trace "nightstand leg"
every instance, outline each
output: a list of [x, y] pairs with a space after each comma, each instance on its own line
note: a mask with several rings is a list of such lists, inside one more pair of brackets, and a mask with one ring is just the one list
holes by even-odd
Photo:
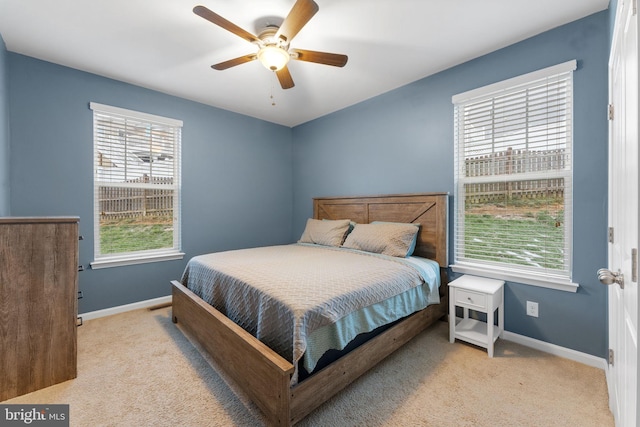
[[498, 323], [499, 323], [500, 335], [498, 336], [502, 337], [503, 336], [504, 328], [504, 289], [501, 289], [500, 292], [501, 297], [500, 302], [500, 304], [498, 308], [499, 312]]
[[456, 321], [455, 304], [455, 294], [456, 293], [452, 292], [453, 296], [450, 296], [449, 303], [449, 321], [450, 337], [449, 339], [450, 343], [454, 343], [455, 339], [455, 325]]
[[493, 306], [493, 302], [491, 301], [488, 306], [487, 317], [487, 335], [488, 343], [487, 349], [489, 357], [493, 357], [494, 349], [494, 317], [495, 311]]

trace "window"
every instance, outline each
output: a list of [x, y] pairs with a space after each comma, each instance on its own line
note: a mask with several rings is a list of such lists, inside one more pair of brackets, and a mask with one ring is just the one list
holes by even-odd
[[115, 266], [182, 258], [181, 245], [180, 196], [181, 190], [180, 179], [181, 135], [182, 121], [152, 115], [99, 104], [91, 102], [90, 107], [93, 111], [94, 167], [94, 218], [95, 260], [91, 265], [93, 269]]
[[571, 291], [575, 291], [578, 285], [571, 282], [572, 240], [572, 80], [576, 62], [571, 61], [556, 66], [454, 96], [455, 156], [455, 236], [454, 271], [475, 274]]

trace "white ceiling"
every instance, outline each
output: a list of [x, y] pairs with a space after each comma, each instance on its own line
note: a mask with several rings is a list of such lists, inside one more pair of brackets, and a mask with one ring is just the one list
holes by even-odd
[[608, 8], [608, 0], [316, 0], [320, 9], [293, 40], [290, 47], [345, 54], [350, 58], [344, 69], [293, 60], [288, 67], [296, 86], [283, 91], [274, 74], [255, 61], [217, 72], [209, 66], [221, 61], [256, 52], [256, 46], [194, 14], [192, 8], [201, 4], [246, 30], [256, 35], [265, 24], [282, 20], [294, 4], [292, 0], [0, 0], [0, 32], [8, 50], [44, 60], [152, 89], [291, 127], [346, 107], [545, 31]]

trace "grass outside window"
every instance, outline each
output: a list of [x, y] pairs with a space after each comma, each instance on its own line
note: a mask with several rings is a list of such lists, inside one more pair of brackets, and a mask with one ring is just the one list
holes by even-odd
[[528, 201], [514, 200], [508, 207], [503, 204], [468, 204], [465, 208], [465, 258], [508, 264], [522, 265], [554, 270], [563, 270], [565, 262], [565, 232], [564, 209], [561, 200], [536, 199]]
[[173, 247], [173, 221], [172, 217], [163, 216], [159, 217], [122, 219], [120, 220], [100, 220], [100, 246], [103, 254], [107, 255], [112, 254], [151, 250], [169, 248]]

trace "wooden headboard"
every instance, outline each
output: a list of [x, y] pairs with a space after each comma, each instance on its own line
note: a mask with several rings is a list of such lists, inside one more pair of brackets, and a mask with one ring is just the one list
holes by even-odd
[[448, 267], [448, 193], [423, 193], [421, 194], [411, 194], [353, 197], [314, 198], [313, 209], [313, 215], [315, 219], [349, 219], [357, 223], [369, 223], [375, 221], [384, 221], [420, 224], [418, 238], [414, 255], [436, 260], [442, 268]]

